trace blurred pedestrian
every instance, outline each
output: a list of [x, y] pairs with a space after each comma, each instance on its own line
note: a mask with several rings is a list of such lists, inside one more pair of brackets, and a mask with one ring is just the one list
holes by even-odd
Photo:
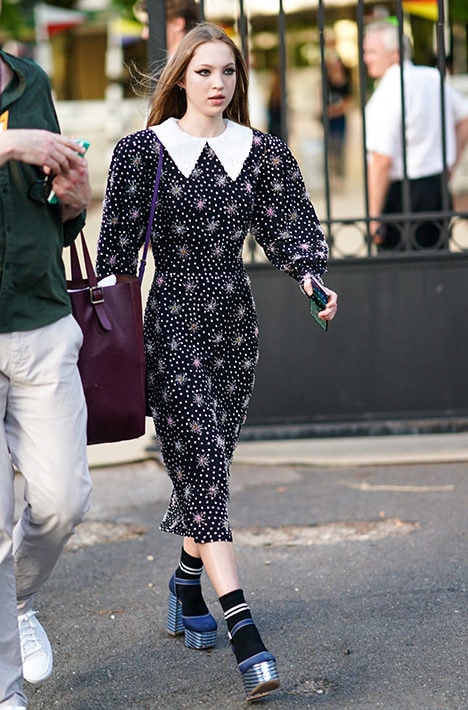
[[[102, 277], [115, 271], [134, 274], [151, 204], [159, 151], [163, 150], [163, 169], [152, 236], [155, 273], [144, 316], [149, 401], [166, 468], [174, 489], [160, 529], [183, 537], [180, 562], [169, 582], [168, 632], [185, 634], [185, 645], [199, 649], [215, 646], [217, 626], [203, 599], [200, 580], [204, 565], [220, 601], [248, 700], [259, 698], [279, 686], [276, 661], [262, 641], [240, 586], [228, 514], [229, 468], [252, 390], [258, 353], [258, 326], [250, 285], [242, 259], [243, 243], [251, 231], [272, 263], [298, 281], [309, 296], [313, 294], [311, 276], [320, 278], [327, 266], [327, 246], [296, 161], [282, 140], [249, 128], [247, 68], [235, 43], [218, 26], [202, 23], [186, 35], [160, 77], [153, 96], [146, 129], [123, 138], [114, 149], [106, 191], [98, 248], [97, 271]], [[336, 293], [329, 291], [329, 301], [321, 316], [330, 320], [336, 312]]]
[[271, 83], [268, 104], [268, 133], [285, 140], [285, 136], [283, 135], [281, 114], [282, 100], [282, 88], [281, 73], [278, 67], [274, 71]]
[[[366, 145], [368, 156], [369, 211], [371, 217], [370, 236], [380, 249], [405, 249], [402, 237], [403, 223], [380, 222], [378, 218], [382, 215], [403, 212], [403, 161], [401, 75], [398, 27], [389, 22], [375, 22], [367, 27], [364, 39], [364, 59], [369, 76], [380, 81], [366, 107]], [[410, 60], [410, 43], [407, 37], [403, 36], [404, 55], [402, 64], [405, 106], [405, 127], [406, 153], [412, 212], [437, 212], [443, 209], [443, 193], [445, 189], [443, 170], [443, 144], [440, 72], [433, 68], [414, 65]], [[446, 163], [450, 176], [468, 140], [468, 102], [445, 81]], [[443, 233], [437, 221], [413, 220], [411, 226], [410, 244], [412, 248], [431, 247], [442, 248], [446, 246]]]
[[329, 153], [331, 173], [341, 178], [345, 177], [345, 156], [347, 121], [347, 114], [349, 110], [351, 101], [351, 75], [349, 70], [336, 52], [327, 52], [325, 67], [326, 68], [327, 96], [326, 117], [328, 122], [329, 138]]

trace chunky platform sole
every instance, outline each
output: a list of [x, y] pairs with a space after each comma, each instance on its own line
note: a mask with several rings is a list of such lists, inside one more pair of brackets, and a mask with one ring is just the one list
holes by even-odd
[[255, 663], [246, 669], [241, 671], [247, 701], [251, 702], [266, 696], [272, 691], [280, 687], [280, 683], [275, 659], [272, 656], [271, 659]]
[[185, 643], [186, 647], [196, 649], [207, 649], [212, 648], [216, 645], [217, 631], [217, 624], [213, 617], [209, 614], [197, 617], [183, 617], [182, 610], [182, 605], [180, 601], [170, 589], [169, 592], [167, 626], [168, 633], [174, 636], [185, 634]]
[[169, 592], [167, 623], [167, 629], [168, 633], [174, 636], [180, 635], [185, 633], [185, 629], [182, 617], [182, 609], [181, 604], [175, 595]]

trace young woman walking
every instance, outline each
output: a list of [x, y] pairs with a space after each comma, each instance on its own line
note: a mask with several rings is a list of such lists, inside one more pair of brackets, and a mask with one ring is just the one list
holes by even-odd
[[[326, 269], [327, 246], [296, 161], [282, 140], [249, 128], [246, 67], [236, 44], [216, 25], [200, 24], [187, 34], [157, 81], [146, 128], [122, 139], [115, 148], [110, 169], [98, 249], [97, 271], [101, 277], [113, 272], [135, 273], [148, 219], [159, 153], [163, 151], [163, 169], [152, 235], [155, 274], [144, 315], [149, 400], [164, 461], [174, 489], [160, 529], [184, 537], [180, 561], [169, 583], [168, 631], [173, 634], [184, 633], [187, 647], [211, 648], [216, 642], [216, 621], [209, 612], [202, 596], [200, 577], [204, 566], [220, 601], [248, 700], [256, 700], [279, 686], [276, 660], [264, 645], [244, 597], [237, 569], [228, 514], [229, 468], [252, 390], [258, 353], [258, 326], [249, 280], [241, 259], [246, 234], [252, 233], [273, 265], [295, 278], [309, 297], [312, 293], [311, 275], [320, 278]], [[329, 301], [321, 316], [328, 320], [335, 316], [338, 296], [328, 289]]]

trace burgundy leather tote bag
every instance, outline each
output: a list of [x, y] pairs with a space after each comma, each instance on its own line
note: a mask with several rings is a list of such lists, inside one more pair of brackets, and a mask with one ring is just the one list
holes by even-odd
[[84, 337], [79, 356], [78, 364], [88, 409], [87, 444], [94, 444], [132, 439], [141, 436], [145, 433], [146, 404], [145, 399], [145, 361], [142, 318], [142, 305], [140, 281], [137, 276], [117, 275], [115, 285], [99, 287], [83, 233], [80, 234], [86, 274], [82, 274], [76, 244], [71, 244], [71, 279], [67, 283], [73, 314], [81, 328]]

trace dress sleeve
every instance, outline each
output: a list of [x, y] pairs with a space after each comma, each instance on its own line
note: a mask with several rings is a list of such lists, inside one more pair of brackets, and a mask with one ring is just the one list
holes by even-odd
[[262, 247], [269, 261], [277, 268], [287, 273], [301, 284], [306, 276], [310, 274], [319, 277], [326, 271], [328, 250], [324, 235], [297, 162], [288, 148], [278, 137], [266, 135], [263, 156], [260, 162], [260, 172], [251, 227], [251, 233]]
[[100, 231], [97, 248], [96, 273], [101, 277], [114, 273], [135, 275], [137, 271], [139, 250], [144, 242], [156, 175], [158, 143], [148, 131], [141, 131], [122, 138], [114, 148], [107, 180]]

